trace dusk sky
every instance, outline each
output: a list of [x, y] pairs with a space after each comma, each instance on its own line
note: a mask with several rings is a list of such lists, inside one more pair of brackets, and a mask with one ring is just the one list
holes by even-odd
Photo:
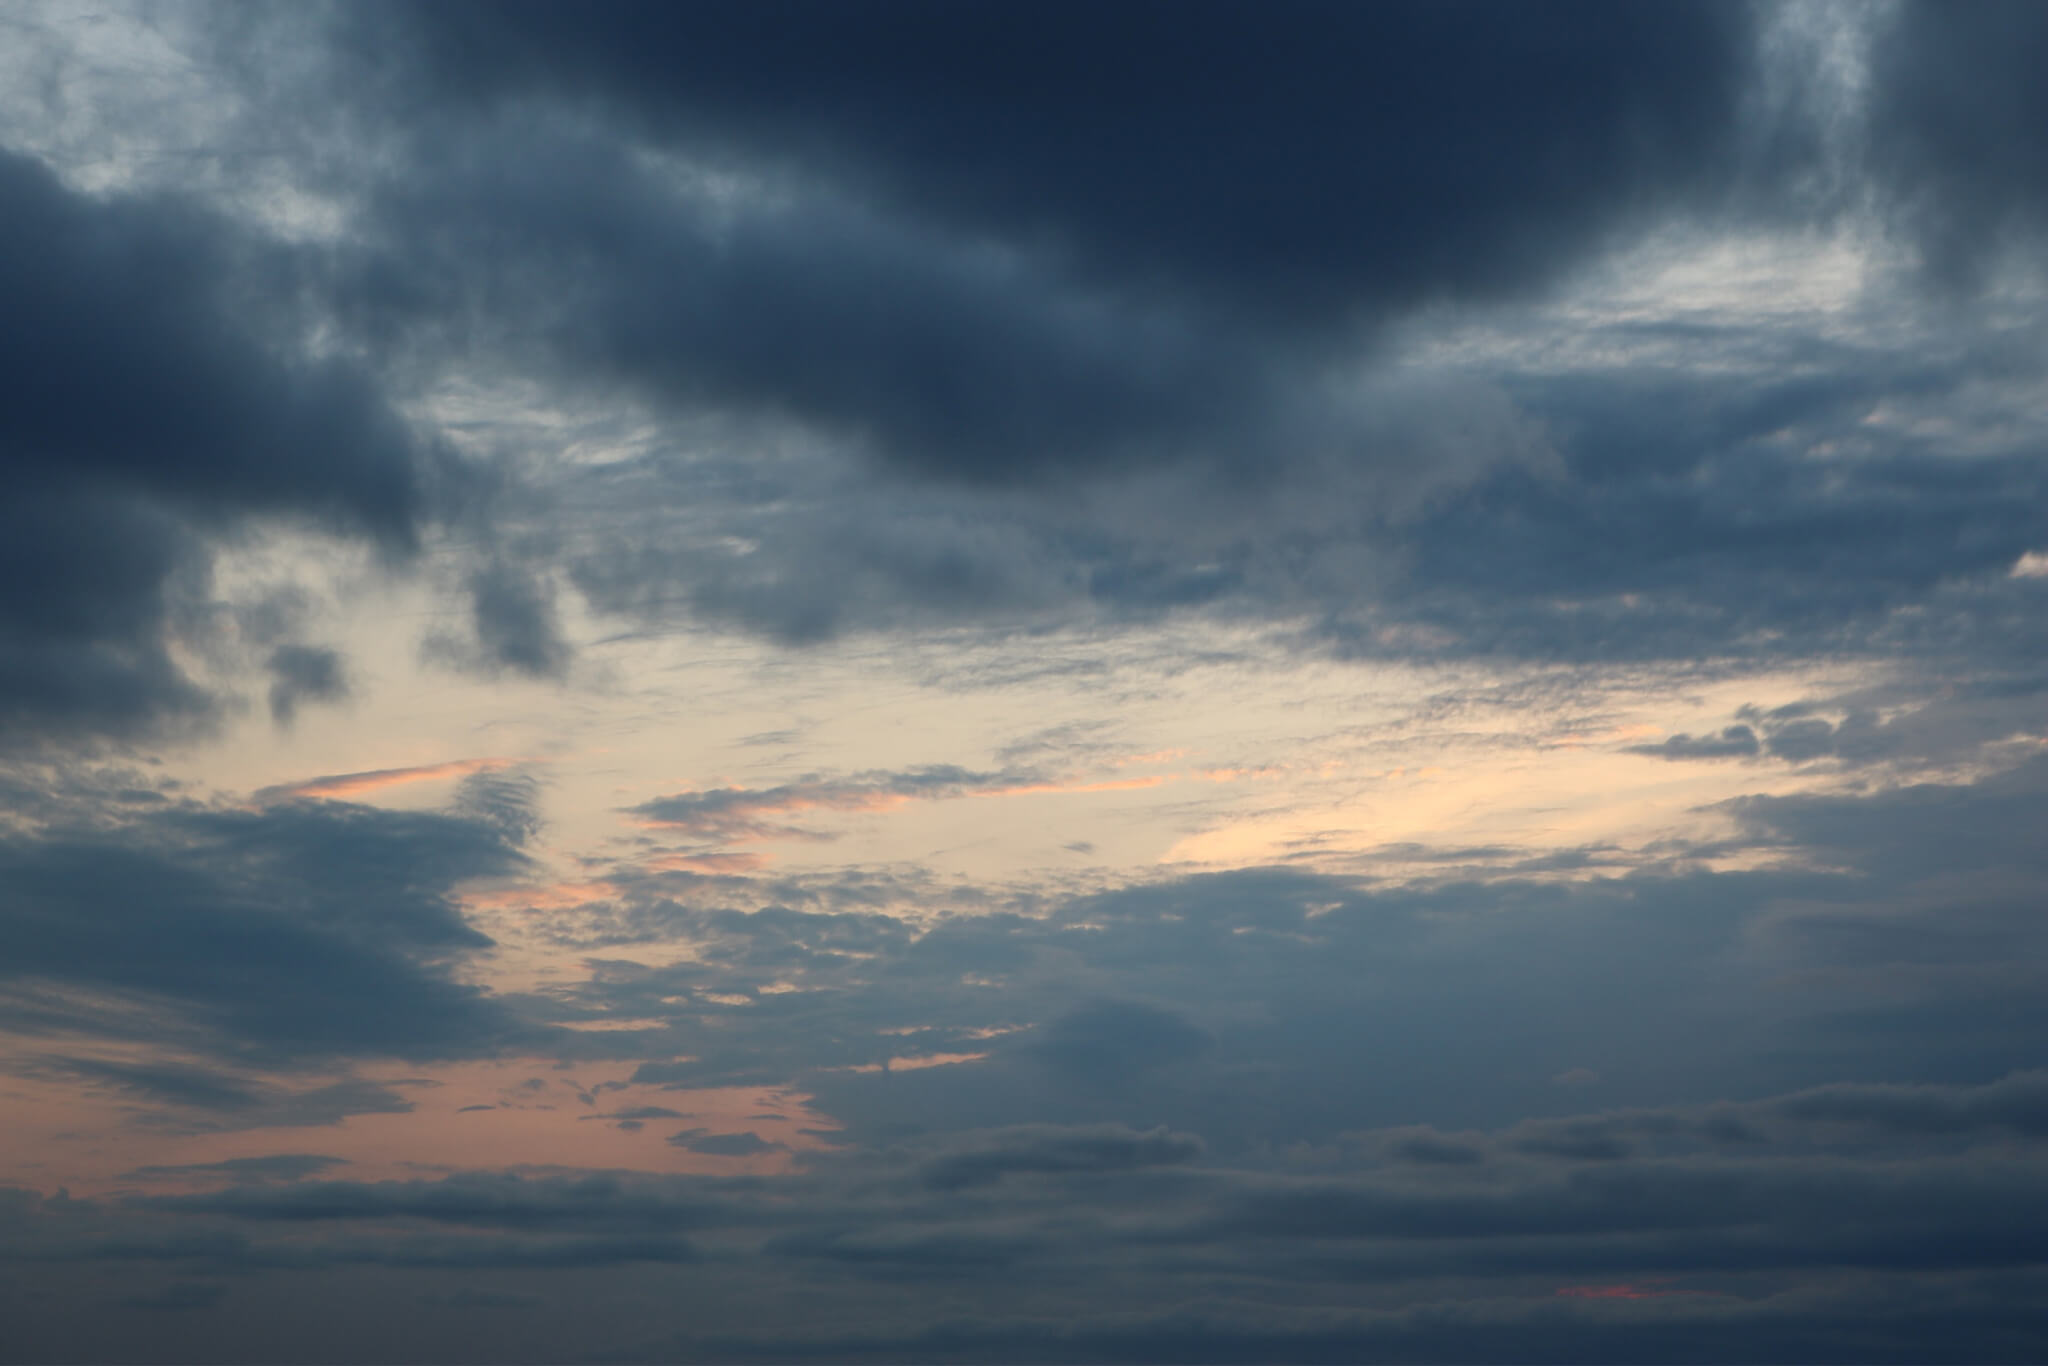
[[0, 1360], [11, 1362], [2044, 1362], [2048, 1349], [2048, 3], [730, 3], [0, 3]]

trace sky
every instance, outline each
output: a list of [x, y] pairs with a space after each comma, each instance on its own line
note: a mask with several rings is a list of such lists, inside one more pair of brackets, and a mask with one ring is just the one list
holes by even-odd
[[1840, 1362], [2048, 1360], [2048, 140], [2048, 8], [2036, 3], [944, 3], [0, 2], [0, 1361], [47, 1362]]

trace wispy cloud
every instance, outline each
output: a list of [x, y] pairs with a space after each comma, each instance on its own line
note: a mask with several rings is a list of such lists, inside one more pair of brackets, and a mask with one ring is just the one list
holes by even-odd
[[276, 785], [259, 790], [254, 796], [263, 803], [302, 799], [351, 799], [390, 788], [414, 783], [458, 779], [478, 773], [498, 771], [530, 761], [514, 757], [485, 757], [447, 761], [435, 764], [324, 775], [296, 783]]
[[[1182, 779], [1179, 774], [1093, 780], [1047, 778], [1025, 771], [977, 772], [953, 766], [934, 766], [897, 772], [873, 771], [838, 779], [816, 778], [759, 789], [729, 787], [681, 793], [645, 802], [627, 809], [645, 824], [710, 842], [737, 843], [771, 840], [828, 840], [834, 836], [781, 818], [805, 812], [873, 812], [895, 810], [913, 802], [1144, 790]], [[1233, 775], [1221, 774], [1215, 780], [1226, 781]]]

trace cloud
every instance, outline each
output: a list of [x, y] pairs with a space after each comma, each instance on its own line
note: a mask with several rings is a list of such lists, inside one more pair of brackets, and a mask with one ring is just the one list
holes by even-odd
[[[469, 594], [471, 627], [433, 648], [464, 666], [560, 679], [570, 658], [555, 599], [571, 587], [599, 612], [665, 630], [687, 615], [806, 645], [849, 631], [1117, 622], [1187, 611], [1287, 627], [1296, 647], [1347, 654], [1598, 661], [1878, 652], [2024, 658], [2038, 617], [2023, 585], [1990, 583], [2035, 546], [2042, 471], [2022, 426], [2040, 361], [2021, 329], [1929, 308], [1862, 242], [1863, 290], [1819, 291], [1865, 205], [1928, 198], [1949, 166], [1978, 184], [1984, 157], [1940, 155], [1941, 138], [2010, 147], [1982, 129], [2021, 112], [2031, 19], [1993, 9], [1970, 24], [1724, 5], [1615, 6], [1570, 29], [1497, 14], [1480, 26], [1428, 4], [1248, 19], [1226, 5], [1109, 20], [1078, 10], [903, 12], [915, 49], [882, 40], [888, 21], [795, 4], [776, 21], [625, 10], [570, 19], [543, 6], [388, 5], [234, 28], [208, 56], [272, 136], [319, 148], [336, 247], [304, 287], [398, 391], [446, 381], [544, 397], [546, 419], [504, 411], [463, 437], [515, 450], [448, 579]], [[1964, 77], [1978, 48], [1998, 54], [1981, 106]], [[261, 74], [287, 65], [306, 79], [288, 93]], [[595, 466], [559, 453], [588, 444], [617, 457]]]
[[2048, 1137], [2048, 1072], [2017, 1073], [1983, 1087], [1834, 1084], [1789, 1096], [1771, 1106], [1775, 1114], [1787, 1119], [1898, 1136], [1959, 1135], [2002, 1129], [2035, 1138]]
[[349, 690], [340, 655], [331, 650], [305, 646], [281, 646], [272, 652], [267, 666], [274, 679], [268, 697], [270, 711], [274, 721], [282, 725], [294, 720], [300, 702], [335, 702], [347, 697]]
[[347, 799], [406, 783], [468, 777], [475, 774], [492, 772], [523, 762], [512, 758], [489, 757], [448, 761], [437, 764], [321, 776], [300, 782], [262, 789], [256, 795], [259, 800], [271, 802], [310, 798]]
[[125, 1302], [129, 1305], [148, 1310], [177, 1312], [210, 1309], [226, 1298], [229, 1288], [223, 1284], [181, 1281], [174, 1282], [158, 1292], [129, 1296]]
[[1212, 1036], [1172, 1011], [1138, 1002], [1099, 1001], [1069, 1012], [1052, 1022], [1030, 1049], [1032, 1055], [1062, 1074], [1110, 1085], [1141, 1073], [1199, 1057], [1214, 1047]]
[[[1218, 1165], [1193, 1136], [1107, 1127], [1029, 1129], [926, 1137], [887, 1150], [839, 1153], [771, 1180], [591, 1173], [463, 1174], [432, 1181], [239, 1183], [208, 1193], [26, 1203], [0, 1220], [0, 1255], [39, 1245], [47, 1269], [78, 1258], [200, 1271], [259, 1299], [311, 1272], [331, 1277], [347, 1266], [407, 1267], [423, 1290], [460, 1287], [463, 1269], [697, 1263], [715, 1282], [702, 1300], [636, 1317], [631, 1356], [999, 1356], [1002, 1342], [1021, 1357], [1263, 1359], [1277, 1353], [1351, 1360], [1366, 1350], [1490, 1356], [1532, 1331], [1629, 1359], [1664, 1359], [1712, 1334], [1719, 1350], [1773, 1361], [1800, 1344], [1846, 1359], [1869, 1355], [1853, 1324], [1880, 1322], [1903, 1360], [1967, 1329], [1989, 1343], [2013, 1339], [2041, 1243], [2027, 1216], [2042, 1179], [2040, 1164], [2007, 1152], [1929, 1152], [1925, 1132], [1900, 1133], [1904, 1149], [1815, 1153], [1793, 1145], [1712, 1153], [1645, 1152], [1588, 1163], [1527, 1157], [1503, 1134], [1475, 1136], [1491, 1153], [1485, 1165]], [[789, 1263], [802, 1263], [811, 1306], [803, 1336], [763, 1328], [759, 1307], [786, 1295]], [[1362, 1278], [1387, 1291], [1386, 1307], [1361, 1310], [1355, 1295]], [[1798, 1097], [1765, 1097], [1754, 1111], [1791, 1113]], [[179, 1240], [162, 1241], [165, 1220], [188, 1226]], [[1601, 1116], [1564, 1116], [1561, 1126], [1595, 1124]], [[676, 1335], [659, 1353], [647, 1340]]]
[[[7, 1069], [27, 1077], [73, 1077], [94, 1086], [109, 1087], [145, 1103], [148, 1125], [164, 1132], [217, 1132], [285, 1127], [321, 1127], [335, 1125], [356, 1114], [401, 1114], [413, 1111], [414, 1103], [386, 1086], [354, 1078], [300, 1089], [219, 1066], [176, 1061], [124, 1062], [78, 1055], [52, 1054], [16, 1060]], [[201, 1165], [190, 1171], [212, 1170]], [[165, 1167], [165, 1172], [189, 1169]]]
[[38, 160], [0, 148], [0, 293], [12, 322], [0, 347], [0, 455], [12, 487], [0, 539], [0, 725], [11, 742], [32, 735], [135, 735], [160, 725], [205, 720], [217, 701], [170, 653], [180, 605], [203, 588], [215, 538], [253, 520], [282, 521], [369, 543], [390, 557], [410, 552], [428, 515], [436, 454], [390, 407], [370, 377], [341, 358], [315, 358], [296, 343], [294, 264], [274, 243], [173, 195], [80, 195]]
[[430, 635], [424, 646], [428, 658], [487, 675], [506, 671], [534, 678], [561, 679], [568, 667], [574, 652], [561, 633], [551, 584], [530, 570], [500, 559], [473, 568], [465, 585], [470, 599], [473, 642], [445, 633]]
[[666, 1140], [670, 1144], [693, 1153], [721, 1156], [754, 1156], [762, 1153], [787, 1150], [787, 1146], [779, 1142], [766, 1140], [751, 1132], [713, 1133], [702, 1128], [679, 1131]]
[[[1614, 6], [1566, 32], [1506, 15], [1474, 27], [1427, 4], [1250, 20], [1227, 5], [1107, 16], [1074, 8], [959, 13], [917, 4], [852, 16], [827, 5], [788, 6], [773, 17], [678, 14], [635, 8], [573, 22], [543, 6], [392, 6], [349, 16], [340, 44], [353, 58], [396, 57], [404, 98], [442, 116], [525, 100], [580, 105], [639, 135], [820, 179], [969, 239], [1002, 232], [1053, 244], [1080, 278], [1156, 296], [1194, 295], [1219, 312], [1329, 323], [1361, 311], [1523, 287], [1562, 266], [1642, 207], [1709, 202], [1735, 179], [1751, 32], [1748, 12], [1710, 5]], [[920, 35], [911, 49], [888, 36], [905, 25]]]
[[126, 813], [117, 809], [0, 840], [0, 1003], [14, 1028], [156, 1042], [234, 1058], [292, 1063], [362, 1053], [431, 1058], [493, 1050], [519, 1030], [502, 1004], [449, 976], [450, 964], [492, 942], [465, 922], [451, 897], [457, 882], [523, 867], [519, 848], [490, 823], [434, 812], [398, 813], [336, 803], [293, 802], [251, 811], [178, 803]]
[[231, 1159], [210, 1163], [144, 1166], [125, 1174], [126, 1178], [147, 1181], [188, 1179], [194, 1177], [219, 1177], [237, 1184], [300, 1180], [321, 1174], [333, 1167], [349, 1164], [347, 1159], [325, 1155], [284, 1153]]
[[356, 1220], [414, 1220], [463, 1228], [621, 1235], [669, 1233], [721, 1219], [754, 1217], [745, 1206], [733, 1206], [719, 1185], [600, 1173], [542, 1177], [476, 1172], [430, 1181], [345, 1182], [335, 1181], [232, 1187], [209, 1194], [134, 1197], [128, 1202], [139, 1209], [224, 1215], [262, 1223], [317, 1224]]
[[648, 826], [707, 841], [740, 842], [779, 839], [830, 840], [830, 835], [769, 818], [809, 811], [890, 811], [915, 801], [948, 800], [969, 797], [992, 798], [1046, 794], [1143, 790], [1183, 779], [1183, 774], [1101, 779], [1050, 779], [1028, 771], [976, 772], [953, 765], [936, 765], [901, 771], [871, 771], [842, 778], [812, 777], [763, 789], [723, 788], [680, 793], [643, 802], [626, 810]]
[[[1722, 806], [1730, 834], [1707, 843], [1604, 853], [1599, 877], [1569, 859], [1510, 869], [1470, 852], [1388, 882], [1270, 869], [1174, 878], [1049, 901], [922, 903], [914, 920], [875, 906], [873, 887], [796, 881], [609, 872], [606, 902], [554, 912], [568, 943], [586, 923], [595, 942], [667, 943], [669, 963], [601, 973], [562, 1003], [568, 1010], [649, 1022], [639, 1029], [578, 1035], [578, 1049], [632, 1062], [636, 1083], [661, 1086], [797, 1085], [857, 1143], [880, 1143], [910, 1127], [980, 1131], [1041, 1122], [1197, 1132], [1224, 1159], [1267, 1145], [1335, 1142], [1345, 1132], [1427, 1123], [1469, 1149], [1455, 1131], [1553, 1114], [1582, 1093], [1555, 1080], [1597, 1076], [1603, 1105], [1653, 1109], [1686, 1094], [1789, 1092], [1830, 1084], [1982, 1078], [2037, 1066], [2028, 1042], [2048, 948], [2030, 911], [2044, 775], [2034, 759], [1975, 782], [1906, 781], [1861, 792], [1749, 797]], [[1637, 1151], [1645, 1132], [1605, 1126], [1521, 1134], [1552, 1160], [1608, 1160]], [[873, 1070], [894, 1057], [966, 1057], [952, 1066]], [[1730, 1142], [1763, 1120], [1724, 1115]]]
[[1872, 59], [1874, 102], [1869, 146], [1873, 167], [1915, 229], [1928, 263], [1948, 281], [1981, 284], [1999, 256], [2030, 241], [2048, 226], [2048, 174], [2035, 151], [2000, 130], [2032, 126], [2048, 111], [2032, 70], [2048, 50], [2048, 25], [2036, 8], [2023, 3], [1992, 3], [1955, 16], [1938, 4], [1910, 3], [1879, 33]]
[[1755, 731], [1747, 725], [1733, 725], [1726, 728], [1717, 736], [1695, 737], [1689, 734], [1673, 735], [1657, 745], [1631, 746], [1629, 752], [1674, 760], [1755, 756], [1760, 749]]
[[1160, 1129], [1142, 1133], [1114, 1126], [1091, 1128], [1057, 1128], [1050, 1126], [1025, 1126], [962, 1136], [951, 1151], [922, 1161], [918, 1174], [925, 1185], [937, 1190], [952, 1190], [989, 1184], [1013, 1173], [1054, 1173], [1067, 1175], [1132, 1171], [1139, 1168], [1193, 1162], [1204, 1153], [1201, 1139]]
[[765, 818], [810, 810], [874, 811], [890, 809], [916, 800], [978, 795], [1018, 786], [1016, 775], [974, 772], [947, 764], [897, 773], [873, 772], [842, 779], [811, 779], [760, 790], [724, 788], [657, 798], [628, 809], [649, 824], [704, 840], [735, 841], [775, 838], [816, 838], [803, 828]]

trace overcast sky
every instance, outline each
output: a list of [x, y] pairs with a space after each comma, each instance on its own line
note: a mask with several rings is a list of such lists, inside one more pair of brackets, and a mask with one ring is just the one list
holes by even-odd
[[2048, 78], [2048, 4], [1296, 3], [0, 3], [0, 1359], [11, 1361], [2019, 1361], [2048, 1354]]

